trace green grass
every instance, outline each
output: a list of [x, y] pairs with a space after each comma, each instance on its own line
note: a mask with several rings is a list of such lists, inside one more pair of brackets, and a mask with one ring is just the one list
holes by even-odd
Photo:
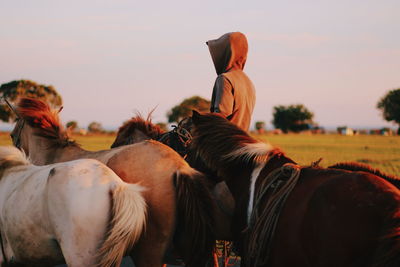
[[0, 145], [4, 146], [5, 145], [11, 145], [11, 139], [9, 135], [9, 133], [1, 132], [0, 133]]
[[[260, 140], [268, 142], [283, 149], [287, 155], [301, 165], [308, 165], [322, 157], [320, 165], [326, 167], [335, 163], [347, 161], [355, 161], [369, 164], [375, 168], [379, 168], [381, 171], [400, 176], [400, 136], [372, 136], [367, 135], [353, 136], [343, 136], [335, 134], [319, 135], [295, 134], [290, 134], [286, 135], [255, 135], [254, 137]], [[96, 135], [92, 136], [74, 136], [73, 138], [86, 149], [95, 151], [96, 150], [106, 149], [110, 147], [115, 138], [115, 135]], [[10, 145], [11, 141], [8, 134], [0, 133], [0, 145]]]
[[400, 136], [379, 136], [375, 135], [345, 136], [334, 134], [321, 135], [291, 134], [286, 135], [269, 135], [255, 136], [258, 140], [267, 141], [273, 145], [279, 147], [285, 151], [286, 155], [302, 165], [308, 165], [322, 157], [320, 165], [325, 167], [339, 162], [352, 161], [364, 163], [368, 164], [375, 168], [379, 168], [381, 171], [400, 176]]
[[109, 135], [100, 135], [86, 136], [82, 136], [76, 135], [78, 136], [73, 136], [73, 138], [77, 143], [82, 145], [83, 148], [89, 150], [94, 151], [106, 149], [109, 149], [114, 141], [116, 136], [111, 134]]

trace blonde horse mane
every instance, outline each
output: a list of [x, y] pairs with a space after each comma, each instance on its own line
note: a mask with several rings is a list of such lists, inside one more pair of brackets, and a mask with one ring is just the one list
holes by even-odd
[[0, 180], [4, 171], [7, 169], [15, 166], [26, 165], [30, 164], [30, 163], [25, 154], [16, 148], [11, 146], [0, 146]]

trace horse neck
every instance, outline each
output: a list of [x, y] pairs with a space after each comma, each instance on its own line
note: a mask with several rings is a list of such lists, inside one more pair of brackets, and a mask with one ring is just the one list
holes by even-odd
[[235, 174], [227, 174], [223, 175], [222, 179], [225, 181], [234, 198], [236, 202], [240, 200], [243, 200], [245, 195], [248, 195], [248, 190], [245, 190], [245, 188], [248, 189], [250, 185], [251, 180], [251, 176], [253, 169], [244, 171], [240, 172], [236, 172]]
[[32, 133], [33, 134], [29, 134], [29, 136], [27, 139], [27, 149], [23, 144], [22, 148], [28, 151], [25, 151], [30, 159], [31, 163], [35, 165], [46, 165], [48, 161], [52, 156], [54, 152], [50, 142], [49, 140], [43, 137], [38, 136]]
[[68, 145], [64, 147], [55, 146], [49, 139], [32, 134], [31, 134], [29, 138], [28, 147], [28, 155], [31, 161], [35, 165], [47, 165], [53, 163], [59, 162], [63, 162], [79, 158], [83, 154], [87, 152], [76, 145]]
[[94, 153], [95, 152], [88, 151], [83, 149], [77, 145], [66, 145], [68, 146], [56, 148], [55, 150], [54, 150], [52, 162], [48, 163], [64, 162], [78, 159], [83, 158], [90, 158], [90, 154]]
[[256, 182], [268, 176], [269, 173], [287, 163], [295, 163], [294, 161], [287, 157], [282, 153], [278, 151], [271, 152], [271, 156], [262, 162], [256, 163], [253, 167], [243, 171], [233, 170], [224, 174], [223, 179], [225, 181], [235, 200], [235, 219], [234, 232], [239, 233], [247, 227], [248, 212], [251, 199], [254, 195], [256, 188]]
[[260, 173], [261, 178], [262, 177], [264, 177], [268, 176], [269, 173], [278, 168], [283, 166], [283, 165], [287, 163], [291, 163], [296, 164], [293, 160], [285, 156], [282, 152], [278, 151], [274, 151], [269, 158], [263, 169]]

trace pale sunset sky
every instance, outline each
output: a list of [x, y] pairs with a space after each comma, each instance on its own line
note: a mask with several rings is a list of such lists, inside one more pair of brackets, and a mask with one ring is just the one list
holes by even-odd
[[333, 127], [344, 125], [355, 127], [373, 127], [394, 126], [383, 120], [375, 105], [387, 91], [400, 87], [400, 0], [347, 0], [219, 1], [130, 1], [126, 0], [103, 1], [14, 0], [0, 2], [0, 83], [21, 79], [29, 79], [42, 84], [53, 85], [63, 97], [64, 109], [61, 114], [62, 121], [77, 120], [80, 127], [86, 127], [91, 121], [99, 121], [107, 128], [116, 128], [138, 111], [145, 115], [156, 106], [153, 116], [153, 122], [166, 122], [166, 112], [187, 97], [198, 95], [210, 99], [216, 74], [205, 42], [230, 31], [240, 31], [246, 34], [249, 42], [249, 53], [245, 71], [255, 84], [257, 97], [252, 126], [255, 121], [265, 121], [271, 130], [272, 110], [275, 105], [303, 104], [315, 114], [314, 119], [320, 126]]

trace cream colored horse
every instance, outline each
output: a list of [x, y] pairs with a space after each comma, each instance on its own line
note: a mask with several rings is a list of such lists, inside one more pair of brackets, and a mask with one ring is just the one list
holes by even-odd
[[1, 253], [0, 264], [24, 264], [24, 266], [50, 266], [65, 262], [70, 267], [95, 266], [119, 266], [125, 251], [131, 247], [139, 238], [145, 225], [146, 203], [141, 195], [142, 187], [134, 184], [126, 184], [111, 170], [103, 164], [95, 160], [85, 159], [43, 166], [33, 166], [19, 150], [13, 147], [0, 147], [0, 209]]
[[23, 98], [19, 103], [17, 110], [19, 119], [12, 134], [14, 144], [24, 150], [31, 159], [34, 164], [41, 165], [57, 162], [63, 162], [81, 158], [91, 158], [99, 160], [108, 166], [125, 182], [134, 183], [139, 183], [149, 189], [142, 193], [148, 206], [148, 218], [146, 231], [135, 247], [131, 255], [137, 267], [161, 267], [168, 245], [180, 238], [174, 238], [175, 228], [184, 229], [186, 239], [191, 241], [184, 243], [174, 242], [175, 247], [182, 255], [187, 266], [203, 266], [211, 258], [215, 239], [212, 232], [213, 222], [211, 196], [202, 181], [204, 176], [193, 169], [173, 150], [159, 142], [149, 141], [113, 149], [94, 152], [84, 150], [75, 143], [69, 140], [59, 121], [58, 114], [50, 109], [48, 105], [38, 100]]

